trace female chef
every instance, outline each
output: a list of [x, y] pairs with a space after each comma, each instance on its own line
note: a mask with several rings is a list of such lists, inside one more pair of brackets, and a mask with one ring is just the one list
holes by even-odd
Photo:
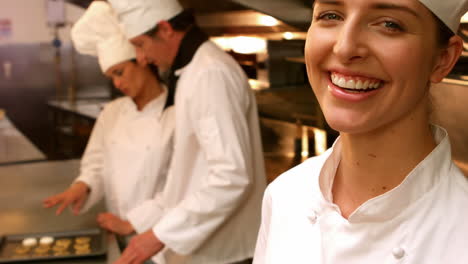
[[72, 39], [78, 51], [82, 53], [97, 56], [103, 73], [113, 80], [114, 85], [126, 95], [106, 105], [96, 122], [82, 160], [80, 175], [65, 192], [47, 198], [43, 205], [48, 208], [60, 204], [56, 213], [60, 214], [68, 205], [72, 206], [73, 213], [77, 214], [88, 209], [95, 204], [105, 195], [108, 213], [99, 214], [97, 221], [101, 227], [122, 235], [128, 235], [135, 231], [142, 232], [154, 225], [154, 217], [150, 213], [149, 203], [145, 203], [163, 188], [171, 152], [171, 142], [174, 129], [174, 124], [172, 107], [165, 109], [167, 90], [159, 83], [156, 72], [147, 66], [140, 66], [135, 59], [135, 50], [121, 32], [116, 17], [108, 3], [101, 1], [94, 1], [72, 29]]
[[340, 137], [325, 154], [311, 159], [283, 174], [266, 189], [263, 203], [262, 222], [254, 260], [255, 264], [298, 263], [359, 264], [392, 263], [424, 264], [445, 263], [468, 263], [468, 252], [466, 248], [466, 237], [468, 233], [468, 181], [451, 160], [449, 139], [446, 130], [429, 122], [430, 104], [429, 89], [432, 83], [438, 83], [449, 73], [462, 51], [462, 41], [456, 34], [461, 17], [468, 9], [468, 0], [316, 0], [314, 4], [313, 19], [307, 35], [305, 57], [309, 80], [329, 125], [340, 132]]

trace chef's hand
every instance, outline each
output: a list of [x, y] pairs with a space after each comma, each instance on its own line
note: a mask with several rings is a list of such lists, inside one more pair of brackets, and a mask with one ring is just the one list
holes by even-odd
[[128, 221], [123, 220], [113, 214], [109, 213], [100, 213], [97, 218], [97, 221], [100, 227], [120, 235], [128, 235], [134, 232], [134, 229], [130, 222]]
[[127, 247], [124, 251], [121, 256], [114, 264], [140, 264], [159, 252], [164, 248], [164, 245], [156, 236], [151, 229], [139, 235], [133, 237]]
[[72, 212], [77, 216], [88, 196], [89, 190], [88, 185], [83, 182], [79, 181], [70, 186], [68, 189], [61, 193], [47, 198], [43, 201], [43, 207], [48, 208], [52, 207], [58, 204], [60, 204], [56, 212], [56, 215], [60, 215], [67, 206], [72, 205]]

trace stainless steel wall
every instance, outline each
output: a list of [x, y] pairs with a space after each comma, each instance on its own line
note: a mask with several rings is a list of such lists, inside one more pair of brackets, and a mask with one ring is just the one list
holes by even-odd
[[432, 87], [431, 89], [431, 93], [433, 100], [433, 122], [446, 128], [449, 134], [452, 148], [452, 152], [453, 158], [468, 177], [468, 86], [441, 83]]
[[[36, 44], [26, 44], [0, 45], [0, 107], [5, 109], [8, 116], [16, 126], [42, 150], [47, 153], [49, 148], [51, 123], [49, 119], [46, 105], [46, 101], [55, 96], [56, 75], [55, 70], [54, 49], [50, 43], [38, 43]], [[98, 86], [107, 85], [108, 81], [102, 75], [95, 58], [87, 56], [83, 56], [76, 54], [77, 84], [78, 90], [83, 90]], [[70, 85], [71, 73], [71, 53], [73, 49], [70, 45], [64, 45], [60, 50], [62, 55], [60, 70], [62, 75], [63, 85], [63, 90], [66, 91]], [[4, 63], [11, 63], [11, 77], [7, 79], [4, 73]]]

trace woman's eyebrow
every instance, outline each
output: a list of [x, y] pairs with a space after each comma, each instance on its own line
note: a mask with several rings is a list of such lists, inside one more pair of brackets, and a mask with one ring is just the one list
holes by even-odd
[[419, 14], [414, 10], [406, 6], [399, 5], [391, 3], [377, 3], [372, 5], [372, 8], [376, 9], [387, 10], [396, 10], [405, 12], [410, 14], [414, 16], [419, 19], [421, 18]]
[[325, 4], [332, 5], [344, 5], [342, 1], [334, 0], [316, 0], [315, 3]]
[[[375, 9], [388, 10], [394, 10], [403, 11], [408, 13], [418, 18], [419, 19], [421, 18], [419, 14], [414, 10], [406, 6], [396, 4], [392, 3], [387, 3], [381, 2], [383, 3], [375, 3], [371, 5], [371, 8]], [[330, 5], [336, 5], [340, 6], [344, 4], [342, 0], [316, 0], [315, 3], [325, 4]]]

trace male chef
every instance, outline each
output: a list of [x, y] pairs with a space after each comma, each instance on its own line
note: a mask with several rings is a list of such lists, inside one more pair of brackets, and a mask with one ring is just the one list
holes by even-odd
[[174, 98], [168, 98], [167, 105], [174, 103], [176, 116], [175, 143], [170, 171], [163, 194], [156, 198], [154, 209], [155, 223], [148, 223], [147, 230], [138, 230], [140, 234], [133, 238], [117, 263], [141, 263], [155, 254], [154, 261], [159, 264], [168, 263], [215, 264], [250, 263], [253, 255], [260, 219], [261, 201], [266, 182], [257, 108], [255, 98], [244, 73], [235, 60], [209, 40], [207, 35], [196, 25], [193, 14], [188, 10], [184, 10], [176, 0], [108, 0], [119, 16], [127, 36], [136, 48], [139, 63], [154, 63], [167, 77], [169, 89]]

